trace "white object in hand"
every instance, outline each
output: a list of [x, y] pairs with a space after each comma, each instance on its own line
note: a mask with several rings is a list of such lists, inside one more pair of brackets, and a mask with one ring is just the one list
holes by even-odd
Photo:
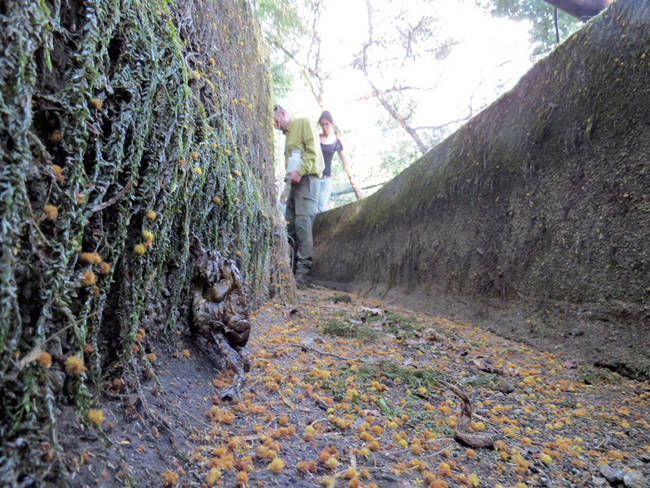
[[297, 171], [299, 166], [302, 161], [301, 152], [299, 149], [294, 149], [291, 153], [288, 159], [287, 166], [287, 173], [293, 171]]

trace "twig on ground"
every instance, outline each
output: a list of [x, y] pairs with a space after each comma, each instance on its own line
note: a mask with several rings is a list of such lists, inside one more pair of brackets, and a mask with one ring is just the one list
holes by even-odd
[[334, 357], [341, 360], [357, 362], [364, 362], [359, 359], [346, 357], [333, 353], [323, 351], [310, 347], [303, 343], [299, 344], [290, 344], [291, 346], [300, 348], [304, 351], [314, 352], [322, 355]]
[[354, 311], [349, 309], [351, 308], [349, 307], [342, 307], [334, 305], [320, 304], [319, 303], [318, 307], [328, 309], [339, 311]]
[[321, 419], [317, 419], [310, 423], [309, 425], [313, 427], [316, 423], [327, 421], [327, 418], [319, 418]]
[[455, 386], [443, 380], [438, 380], [438, 382], [452, 391], [462, 402], [461, 411], [456, 425], [455, 434], [456, 440], [472, 448], [493, 447], [495, 440], [495, 436], [488, 434], [476, 434], [468, 432], [471, 424], [472, 412], [471, 402], [465, 393]]
[[455, 441], [455, 439], [448, 437], [440, 437], [438, 438], [425, 440], [424, 442], [427, 443], [431, 443], [445, 441]]

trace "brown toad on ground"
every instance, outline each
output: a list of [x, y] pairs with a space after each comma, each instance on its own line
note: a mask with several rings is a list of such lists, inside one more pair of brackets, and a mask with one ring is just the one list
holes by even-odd
[[244, 380], [244, 370], [249, 366], [242, 350], [248, 341], [251, 325], [249, 319], [247, 303], [240, 273], [234, 261], [224, 257], [217, 251], [203, 248], [198, 238], [192, 234], [190, 245], [190, 250], [195, 260], [195, 273], [192, 285], [193, 300], [192, 305], [192, 325], [194, 333], [203, 339], [217, 346], [218, 360], [225, 366], [233, 370], [235, 374], [232, 385], [221, 392], [220, 399], [233, 399], [237, 397]]

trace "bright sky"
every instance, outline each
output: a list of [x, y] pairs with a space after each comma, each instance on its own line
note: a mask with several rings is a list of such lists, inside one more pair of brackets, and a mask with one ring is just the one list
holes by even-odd
[[[411, 84], [435, 86], [434, 90], [418, 92], [417, 105], [412, 122], [413, 126], [439, 125], [465, 117], [470, 113], [470, 104], [474, 113], [512, 87], [531, 66], [527, 24], [492, 17], [476, 7], [473, 0], [441, 0], [432, 3], [421, 0], [410, 0], [407, 4], [409, 18], [419, 18], [435, 5], [436, 11], [431, 13], [445, 17], [440, 29], [458, 42], [453, 48], [451, 54], [442, 62], [427, 58], [420, 59], [412, 69], [403, 73]], [[362, 186], [383, 181], [386, 177], [378, 173], [377, 169], [383, 154], [391, 150], [396, 141], [404, 137], [404, 132], [399, 129], [385, 136], [375, 121], [386, 118], [387, 114], [374, 99], [362, 100], [369, 92], [369, 87], [361, 72], [352, 69], [351, 64], [354, 54], [359, 52], [368, 34], [367, 14], [365, 0], [329, 0], [323, 4], [325, 8], [320, 29], [325, 70], [332, 75], [325, 88], [325, 108], [331, 112], [335, 121], [343, 131], [342, 141], [356, 179]], [[283, 100], [278, 100], [295, 116], [306, 116], [315, 122], [321, 112], [308, 88], [298, 82], [296, 88]], [[388, 0], [372, 0], [373, 9], [403, 9], [405, 4]], [[376, 30], [393, 28], [390, 14], [383, 20], [378, 11], [373, 19]], [[335, 183], [335, 188], [344, 186], [344, 182], [340, 177]], [[284, 141], [279, 137], [276, 141], [279, 152]], [[341, 165], [335, 160], [333, 166]]]

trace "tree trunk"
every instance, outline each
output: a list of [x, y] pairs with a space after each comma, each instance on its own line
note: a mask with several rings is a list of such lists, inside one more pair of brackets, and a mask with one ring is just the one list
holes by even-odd
[[[201, 0], [170, 2], [108, 0], [61, 2], [14, 0], [0, 6], [0, 207], [1, 211], [0, 260], [0, 444], [3, 483], [9, 486], [31, 484], [42, 487], [55, 466], [42, 461], [42, 445], [57, 450], [54, 416], [62, 400], [87, 409], [102, 389], [107, 365], [134, 364], [146, 367], [143, 344], [182, 332], [188, 325], [190, 286], [196, 268], [188, 252], [188, 236], [195, 232], [207, 246], [236, 261], [254, 303], [263, 301], [275, 276], [277, 289], [282, 290], [281, 276], [289, 273], [284, 226], [275, 216], [269, 80], [256, 23], [248, 2]], [[73, 376], [65, 362], [70, 358], [81, 363]]]

